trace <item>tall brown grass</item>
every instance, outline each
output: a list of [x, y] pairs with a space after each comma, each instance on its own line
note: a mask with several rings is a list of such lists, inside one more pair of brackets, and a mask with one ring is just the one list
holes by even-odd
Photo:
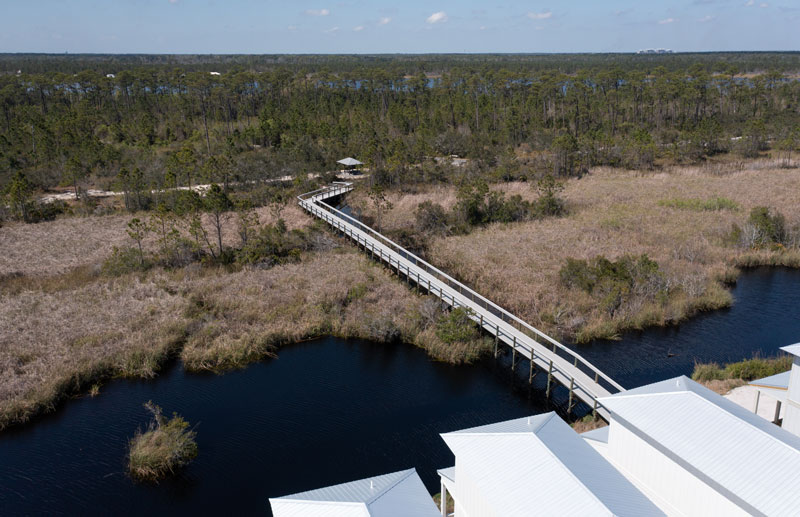
[[428, 298], [416, 294], [353, 248], [347, 247], [307, 255], [300, 262], [266, 269], [247, 269], [232, 273], [222, 268], [186, 268], [173, 271], [156, 270], [114, 278], [94, 277], [40, 283], [19, 281], [17, 288], [0, 290], [0, 428], [29, 419], [37, 413], [52, 410], [64, 397], [82, 392], [111, 377], [153, 377], [170, 357], [179, 356], [188, 370], [220, 372], [275, 355], [280, 345], [326, 335], [364, 338], [388, 343], [406, 341], [429, 349], [434, 358], [456, 362], [475, 360], [480, 354], [471, 342], [448, 348], [430, 331], [429, 311], [422, 310]]
[[[13, 223], [0, 226], [0, 276], [14, 274], [49, 276], [61, 274], [80, 267], [96, 266], [109, 256], [114, 248], [135, 245], [126, 232], [128, 222], [134, 217], [147, 220], [146, 212], [129, 215], [117, 215], [78, 217], [62, 217], [54, 221], [35, 224]], [[294, 203], [289, 203], [281, 214], [289, 230], [306, 226], [312, 220]], [[223, 243], [228, 246], [238, 245], [240, 241], [237, 231], [236, 218], [231, 212], [226, 218], [223, 235]], [[267, 207], [257, 209], [260, 224], [270, 224], [276, 222]], [[150, 234], [145, 241], [145, 246], [151, 250], [155, 249], [156, 235]], [[212, 232], [211, 220], [204, 218], [207, 231]]]
[[[696, 312], [727, 306], [733, 301], [724, 283], [736, 280], [735, 266], [777, 265], [800, 266], [800, 254], [796, 250], [754, 251], [732, 247], [724, 241], [734, 223], [742, 224], [753, 206], [771, 206], [784, 214], [790, 227], [800, 225], [800, 169], [769, 168], [770, 163], [761, 161], [744, 164], [717, 164], [707, 167], [677, 167], [658, 172], [625, 171], [599, 167], [583, 178], [567, 180], [563, 194], [567, 202], [568, 216], [520, 223], [488, 225], [467, 235], [434, 238], [429, 245], [427, 259], [531, 323], [557, 336], [585, 341], [597, 337], [617, 337], [623, 330], [678, 322]], [[645, 253], [659, 263], [672, 293], [667, 302], [635, 305], [610, 317], [592, 297], [575, 289], [567, 289], [560, 284], [558, 272], [567, 257], [589, 259], [602, 255], [613, 260], [627, 254], [637, 256]], [[382, 216], [384, 227], [393, 230], [413, 227], [413, 209], [423, 201], [439, 202], [447, 208], [455, 203], [455, 188], [439, 186], [411, 194], [394, 193], [389, 199], [395, 207]], [[738, 205], [741, 210], [698, 211], [662, 206], [665, 199], [709, 199], [724, 198]], [[497, 184], [493, 188], [531, 200], [537, 196], [530, 183]], [[372, 215], [368, 201], [361, 202], [367, 215]]]

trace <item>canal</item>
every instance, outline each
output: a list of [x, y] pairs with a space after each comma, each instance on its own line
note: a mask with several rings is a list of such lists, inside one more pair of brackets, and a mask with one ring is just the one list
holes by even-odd
[[[69, 400], [55, 412], [0, 434], [0, 514], [80, 514], [205, 513], [269, 514], [267, 498], [415, 466], [431, 491], [439, 491], [435, 469], [452, 465], [453, 458], [437, 434], [444, 432], [554, 409], [563, 410], [566, 394], [557, 390], [552, 401], [544, 400], [542, 375], [533, 390], [527, 387], [527, 364], [523, 375], [512, 375], [506, 358], [470, 366], [453, 366], [431, 362], [422, 350], [406, 345], [381, 345], [368, 342], [327, 338], [282, 348], [279, 358], [220, 376], [188, 374], [176, 362], [152, 381], [114, 381], [103, 387], [99, 396]], [[675, 327], [626, 334], [621, 341], [593, 343], [576, 348], [627, 388], [690, 372], [695, 361], [732, 361], [758, 354], [773, 355], [780, 346], [800, 341], [800, 270], [758, 269], [744, 272], [733, 291], [737, 303], [730, 309], [704, 314]], [[169, 413], [176, 411], [196, 426], [200, 455], [182, 474], [157, 485], [134, 484], [125, 474], [126, 445], [137, 428], [146, 426], [148, 416], [141, 404], [151, 399]]]

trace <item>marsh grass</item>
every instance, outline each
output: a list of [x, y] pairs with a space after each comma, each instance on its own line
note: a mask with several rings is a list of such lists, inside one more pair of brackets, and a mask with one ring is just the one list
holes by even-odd
[[715, 197], [710, 199], [690, 198], [673, 198], [663, 199], [658, 202], [659, 206], [670, 208], [694, 211], [700, 212], [705, 211], [715, 211], [726, 210], [735, 211], [739, 210], [739, 204], [730, 199], [722, 197]]
[[162, 409], [150, 400], [143, 405], [152, 415], [152, 420], [145, 432], [137, 431], [136, 435], [129, 441], [128, 464], [128, 472], [134, 479], [151, 482], [157, 481], [176, 472], [187, 464], [198, 455], [198, 448], [196, 442], [196, 432], [189, 428], [189, 423], [180, 416], [174, 413], [171, 419], [163, 416]]
[[[0, 229], [0, 364], [0, 429], [54, 409], [63, 398], [82, 393], [112, 377], [153, 377], [171, 357], [180, 357], [188, 370], [222, 372], [273, 356], [286, 344], [327, 335], [363, 338], [387, 343], [408, 342], [424, 348], [434, 359], [453, 363], [472, 362], [491, 352], [492, 342], [481, 335], [449, 342], [436, 333], [442, 305], [429, 297], [417, 295], [351, 246], [325, 247], [303, 253], [296, 262], [263, 268], [186, 267], [167, 271], [156, 266], [148, 271], [108, 276], [96, 265], [111, 254], [114, 245], [131, 246], [125, 230], [128, 218], [67, 218], [35, 225], [10, 225]], [[682, 168], [654, 173], [598, 169], [582, 179], [569, 181], [564, 192], [570, 213], [565, 217], [510, 224], [493, 224], [466, 235], [433, 238], [427, 259], [542, 330], [557, 336], [585, 341], [598, 337], [618, 337], [624, 330], [679, 322], [696, 312], [728, 306], [733, 300], [725, 285], [735, 281], [739, 267], [762, 265], [800, 266], [800, 252], [790, 249], [745, 250], [724, 245], [723, 236], [755, 206], [771, 206], [792, 218], [799, 211], [800, 170], [743, 167], [723, 173], [705, 168]], [[566, 256], [586, 260], [602, 255], [614, 260], [625, 255], [647, 255], [658, 263], [671, 296], [630, 303], [610, 316], [592, 295], [560, 284], [559, 273]], [[432, 187], [391, 199], [394, 208], [383, 216], [382, 226], [400, 230], [412, 223], [414, 207], [428, 199], [449, 208], [457, 201], [453, 187]], [[657, 204], [661, 198], [694, 198], [698, 192], [735, 201], [742, 210], [678, 210]], [[528, 183], [509, 183], [492, 187], [532, 201], [537, 195]], [[290, 207], [283, 214], [290, 228], [307, 226], [312, 220]]]
[[[730, 306], [732, 298], [725, 286], [736, 281], [738, 267], [768, 265], [800, 266], [800, 250], [777, 247], [753, 251], [730, 245], [723, 240], [734, 223], [742, 225], [753, 206], [768, 206], [787, 215], [787, 227], [797, 226], [796, 214], [800, 212], [800, 198], [796, 195], [800, 179], [800, 170], [743, 167], [723, 174], [703, 168], [689, 167], [648, 174], [603, 168], [593, 169], [589, 175], [568, 181], [564, 192], [569, 214], [565, 217], [510, 224], [494, 224], [465, 235], [433, 238], [428, 246], [426, 259], [538, 328], [561, 339], [588, 341], [595, 338], [617, 338], [624, 330], [677, 323], [698, 312]], [[670, 291], [667, 299], [631, 304], [610, 315], [601, 300], [560, 284], [559, 273], [567, 256], [588, 261], [601, 255], [615, 261], [624, 255], [646, 255], [658, 263]], [[696, 199], [699, 191], [713, 200], [724, 199], [735, 203], [740, 209], [705, 210], [677, 209], [659, 205], [659, 199]], [[413, 194], [413, 204], [435, 199], [445, 207], [454, 201], [454, 188], [438, 187]], [[509, 194], [517, 193], [530, 201], [536, 195], [526, 183], [506, 183], [495, 187]], [[404, 220], [396, 207], [411, 202], [390, 198], [396, 208], [384, 216], [384, 225], [401, 228]], [[732, 206], [729, 202], [712, 202], [713, 206]]]
[[578, 433], [582, 433], [593, 430], [605, 427], [609, 424], [603, 420], [604, 419], [593, 417], [590, 413], [582, 418], [570, 424], [573, 429]]
[[696, 363], [692, 375], [692, 379], [699, 382], [738, 380], [748, 382], [790, 370], [792, 363], [792, 357], [785, 354], [775, 357], [767, 358], [755, 357], [741, 361], [727, 364], [722, 366], [717, 363]]

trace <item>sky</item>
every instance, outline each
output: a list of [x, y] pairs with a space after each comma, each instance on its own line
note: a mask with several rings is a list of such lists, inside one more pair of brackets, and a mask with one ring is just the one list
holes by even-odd
[[0, 52], [99, 53], [242, 53], [255, 54], [292, 53], [450, 53], [627, 52], [650, 48], [666, 48], [678, 51], [767, 50], [800, 50], [800, 0], [699, 0], [665, 1], [639, 0], [484, 1], [470, 0], [285, 0], [0, 0]]

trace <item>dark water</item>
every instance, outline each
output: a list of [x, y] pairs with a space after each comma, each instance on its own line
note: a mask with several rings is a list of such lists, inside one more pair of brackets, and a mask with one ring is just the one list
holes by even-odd
[[628, 333], [619, 341], [599, 341], [573, 348], [625, 387], [630, 388], [683, 374], [690, 375], [695, 361], [724, 363], [741, 360], [755, 355], [770, 356], [777, 354], [780, 347], [800, 341], [800, 271], [783, 268], [757, 268], [743, 272], [733, 290], [734, 303], [731, 308], [702, 314], [675, 326]]
[[[439, 491], [435, 469], [452, 465], [453, 459], [438, 433], [550, 410], [542, 395], [543, 375], [534, 390], [509, 374], [508, 358], [479, 365], [456, 367], [430, 362], [422, 351], [409, 346], [326, 339], [283, 348], [279, 358], [221, 376], [187, 374], [175, 364], [154, 381], [115, 381], [102, 388], [100, 397], [70, 400], [54, 414], [0, 434], [0, 514], [73, 514], [210, 513], [269, 514], [267, 498], [416, 466], [431, 492]], [[800, 340], [800, 271], [762, 269], [744, 273], [733, 292], [737, 301], [732, 309], [698, 317], [677, 328], [651, 330], [626, 336], [622, 341], [580, 347], [581, 352], [627, 387], [690, 372], [695, 360], [734, 361], [758, 352], [769, 356], [780, 347]], [[200, 455], [179, 477], [151, 486], [132, 483], [124, 473], [126, 441], [148, 418], [141, 404], [149, 399], [197, 424]], [[554, 405], [563, 408], [564, 390], [555, 393]], [[519, 374], [527, 376], [527, 364], [522, 364]]]

